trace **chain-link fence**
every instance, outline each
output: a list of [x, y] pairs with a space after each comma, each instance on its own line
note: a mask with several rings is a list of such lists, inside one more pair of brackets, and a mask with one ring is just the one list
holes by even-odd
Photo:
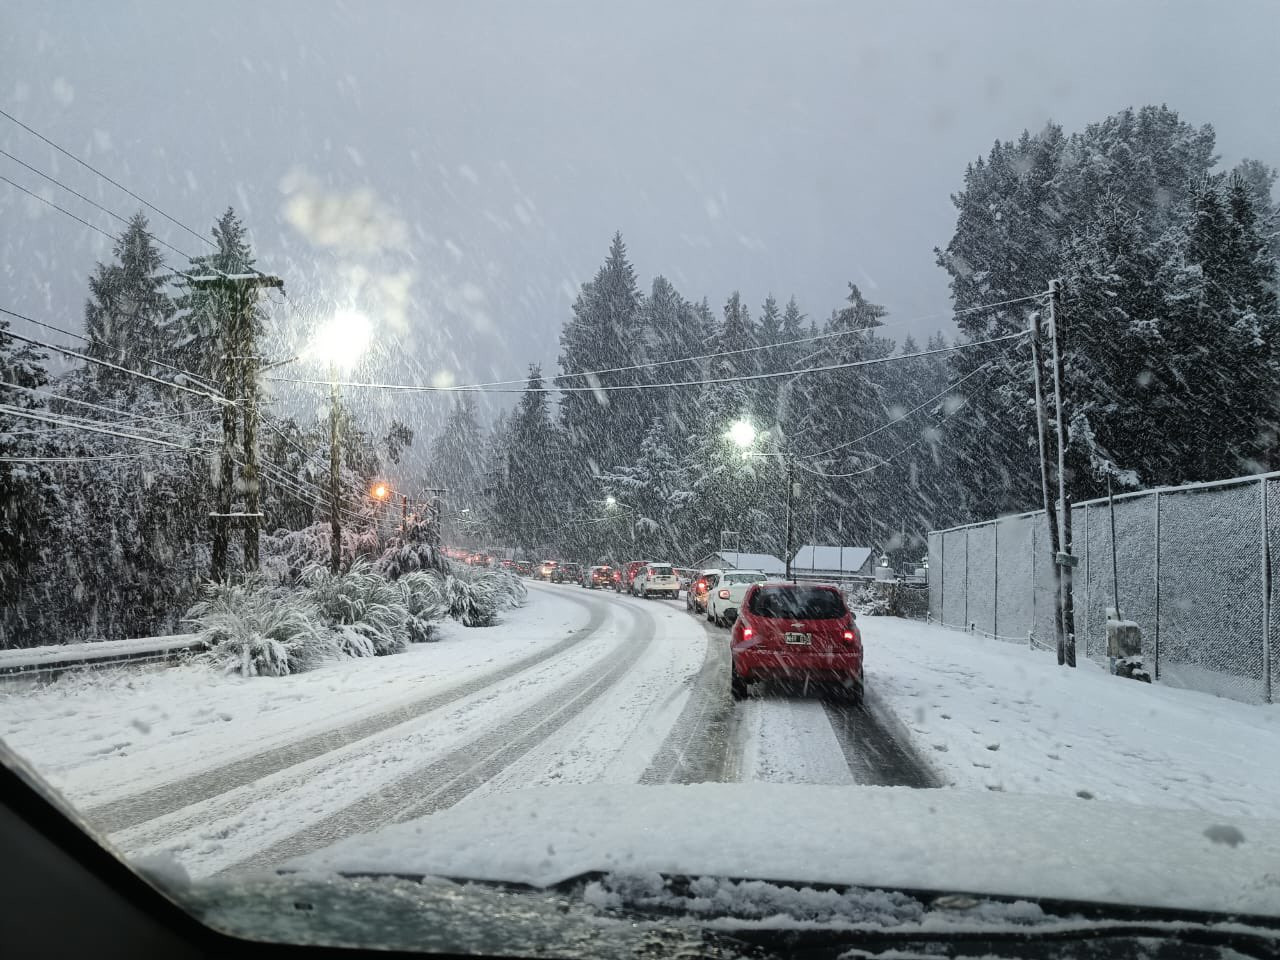
[[[1125, 617], [1141, 627], [1144, 663], [1158, 681], [1244, 700], [1270, 702], [1279, 653], [1272, 649], [1272, 635], [1280, 637], [1280, 613], [1273, 612], [1271, 584], [1280, 571], [1272, 546], [1280, 546], [1280, 473], [1126, 494], [1114, 498], [1115, 550], [1113, 565], [1111, 521], [1107, 499], [1073, 506], [1073, 553], [1078, 559], [1073, 585], [1078, 654], [1106, 663], [1106, 608], [1118, 605]], [[929, 534], [929, 616], [947, 625], [1049, 649], [1054, 647], [1054, 577], [1046, 516], [1040, 511]]]

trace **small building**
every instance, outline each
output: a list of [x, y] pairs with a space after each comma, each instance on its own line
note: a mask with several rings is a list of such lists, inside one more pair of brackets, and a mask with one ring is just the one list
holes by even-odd
[[696, 569], [731, 569], [758, 570], [770, 576], [782, 577], [785, 573], [785, 563], [780, 559], [770, 554], [740, 552], [729, 550], [715, 552], [700, 559], [695, 565]]
[[874, 561], [872, 549], [865, 547], [821, 545], [807, 545], [799, 548], [792, 562], [792, 571], [797, 578], [812, 579], [843, 579], [855, 577], [874, 577]]

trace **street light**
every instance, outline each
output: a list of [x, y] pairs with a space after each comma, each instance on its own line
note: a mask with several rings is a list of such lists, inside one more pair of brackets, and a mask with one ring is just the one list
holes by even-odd
[[741, 449], [747, 449], [754, 445], [757, 438], [757, 432], [753, 424], [745, 419], [740, 419], [732, 424], [727, 434], [730, 440]]
[[341, 566], [341, 525], [339, 515], [340, 483], [339, 404], [340, 397], [339, 371], [350, 372], [368, 347], [372, 336], [372, 328], [369, 319], [363, 314], [350, 310], [340, 310], [316, 332], [303, 354], [328, 365], [331, 385], [330, 422], [330, 490], [331, 538], [330, 563], [332, 574], [339, 574]]
[[384, 484], [379, 482], [371, 491], [373, 497], [380, 501], [385, 501], [388, 497], [390, 493], [390, 489]]
[[[793, 520], [793, 500], [797, 485], [794, 480], [793, 459], [780, 441], [774, 440], [777, 452], [785, 464], [786, 502], [786, 533], [784, 551], [785, 577], [795, 583], [792, 568]], [[768, 438], [769, 433], [761, 434], [749, 420], [743, 418], [734, 422], [725, 435], [744, 453], [755, 444], [758, 439]]]

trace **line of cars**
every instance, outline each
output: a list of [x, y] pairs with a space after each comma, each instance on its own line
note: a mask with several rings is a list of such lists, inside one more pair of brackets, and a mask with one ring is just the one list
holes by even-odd
[[730, 631], [732, 698], [745, 699], [751, 683], [766, 680], [781, 680], [838, 692], [851, 702], [861, 702], [864, 681], [862, 637], [855, 618], [839, 588], [828, 584], [796, 584], [770, 578], [760, 570], [719, 569], [685, 570], [668, 563], [638, 560], [619, 565], [590, 565], [548, 560], [537, 566], [534, 576], [556, 583], [576, 582], [588, 589], [612, 589], [639, 597], [663, 596], [678, 600], [683, 588], [686, 610]]
[[708, 621], [730, 629], [731, 661], [731, 691], [734, 699], [746, 698], [750, 683], [760, 680], [802, 681], [806, 687], [813, 681], [819, 688], [834, 689], [853, 702], [861, 702], [864, 684], [862, 637], [855, 618], [839, 588], [826, 584], [798, 584], [770, 579], [762, 571], [709, 569], [697, 572], [686, 593], [686, 609], [695, 614], [703, 613]]

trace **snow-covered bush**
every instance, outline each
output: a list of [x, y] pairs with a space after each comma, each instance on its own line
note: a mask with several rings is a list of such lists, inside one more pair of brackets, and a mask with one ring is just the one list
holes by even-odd
[[366, 559], [355, 560], [347, 572], [334, 576], [324, 564], [313, 563], [304, 570], [300, 581], [310, 601], [316, 607], [323, 622], [327, 623], [341, 651], [351, 656], [374, 656], [401, 652], [409, 641], [408, 621], [409, 615], [403, 592], [391, 581], [374, 571]]
[[526, 588], [519, 578], [504, 570], [478, 569], [450, 563], [448, 572], [443, 575], [432, 573], [427, 575], [438, 579], [442, 604], [449, 616], [467, 626], [489, 626], [496, 622], [498, 614], [503, 608], [522, 605], [527, 597]]
[[408, 614], [407, 627], [409, 640], [414, 643], [429, 642], [435, 639], [434, 633], [435, 623], [448, 613], [442, 590], [443, 581], [439, 574], [416, 571], [402, 575], [396, 582], [402, 593]]
[[188, 611], [186, 618], [196, 623], [198, 636], [208, 647], [197, 659], [246, 676], [282, 676], [307, 670], [337, 653], [336, 644], [319, 619], [316, 607], [304, 596], [297, 593], [272, 589], [259, 582], [245, 584], [215, 584], [206, 589], [205, 596]]
[[874, 587], [868, 585], [860, 588], [850, 596], [850, 606], [858, 613], [868, 616], [886, 616], [891, 614], [891, 600]]
[[395, 580], [411, 572], [442, 569], [444, 561], [437, 545], [434, 526], [422, 518], [411, 518], [403, 526], [399, 534], [392, 538], [374, 566], [379, 572], [391, 579]]

